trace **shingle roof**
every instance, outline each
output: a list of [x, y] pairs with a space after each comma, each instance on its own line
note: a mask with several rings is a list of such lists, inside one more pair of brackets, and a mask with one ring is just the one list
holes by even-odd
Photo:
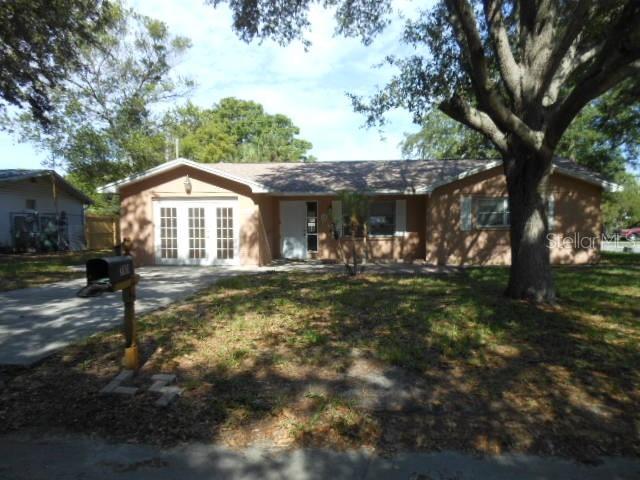
[[56, 184], [60, 184], [68, 193], [77, 198], [86, 204], [91, 204], [94, 202], [85, 194], [77, 189], [56, 172], [54, 170], [44, 169], [0, 169], [0, 182], [11, 182], [25, 180], [31, 178], [35, 178], [53, 175], [55, 176], [57, 180]]
[[[449, 183], [457, 179], [501, 164], [501, 160], [471, 159], [457, 159], [453, 160], [406, 160], [384, 161], [355, 161], [296, 163], [262, 163], [258, 164], [236, 163], [217, 163], [214, 167], [227, 173], [253, 181], [264, 186], [270, 191], [286, 193], [317, 193], [347, 190], [381, 192], [409, 192], [430, 191], [440, 185]], [[558, 158], [553, 164], [566, 173], [572, 173], [599, 181], [604, 180], [588, 169], [577, 164], [571, 160]]]
[[[348, 161], [301, 163], [199, 163], [184, 159], [177, 159], [121, 181], [104, 186], [99, 191], [108, 192], [168, 169], [181, 165], [187, 165], [246, 184], [256, 193], [305, 194], [331, 193], [346, 190], [376, 193], [424, 193], [432, 191], [439, 186], [473, 174], [501, 165], [501, 160], [471, 159], [439, 160]], [[556, 159], [553, 166], [561, 172], [607, 188], [614, 186], [588, 169], [566, 159]]]
[[399, 161], [348, 161], [301, 163], [263, 163], [257, 164], [235, 163], [217, 163], [214, 167], [227, 173], [244, 178], [260, 184], [270, 191], [286, 193], [317, 193], [347, 190], [381, 192], [415, 192], [443, 182], [451, 181], [463, 173], [485, 167], [487, 160], [418, 161], [414, 160], [401, 160]]
[[0, 172], [0, 181], [14, 181], [47, 175], [52, 171], [43, 169], [2, 169]]

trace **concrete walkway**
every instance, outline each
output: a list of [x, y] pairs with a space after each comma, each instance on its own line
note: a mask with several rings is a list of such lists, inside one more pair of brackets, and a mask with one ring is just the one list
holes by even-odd
[[168, 480], [241, 479], [332, 479], [477, 480], [489, 479], [494, 480], [628, 480], [640, 478], [640, 459], [607, 458], [595, 465], [578, 464], [569, 460], [550, 457], [546, 458], [523, 455], [506, 455], [484, 458], [452, 452], [422, 453], [402, 453], [389, 458], [380, 458], [364, 451], [343, 453], [311, 449], [286, 451], [255, 448], [239, 451], [200, 444], [191, 444], [167, 450], [142, 445], [110, 444], [99, 439], [77, 436], [15, 435], [0, 437], [0, 478], [5, 480], [128, 479]]
[[[108, 293], [92, 298], [77, 298], [76, 292], [87, 283], [83, 278], [32, 288], [0, 292], [0, 365], [11, 365], [28, 366], [49, 355], [57, 349], [101, 331], [117, 327], [122, 324], [123, 308], [121, 292]], [[138, 270], [142, 278], [137, 289], [136, 312], [143, 313], [151, 311], [188, 296], [197, 290], [223, 277], [245, 273], [254, 273], [260, 269], [233, 268], [147, 267]]]

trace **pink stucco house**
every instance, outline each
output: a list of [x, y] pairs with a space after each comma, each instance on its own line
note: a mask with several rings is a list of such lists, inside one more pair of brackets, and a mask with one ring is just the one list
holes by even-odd
[[[423, 261], [431, 264], [480, 265], [509, 264], [509, 218], [505, 181], [499, 161], [475, 160], [319, 162], [315, 163], [199, 163], [184, 159], [177, 159], [103, 187], [102, 192], [119, 193], [121, 201], [121, 233], [133, 241], [137, 264], [264, 265], [278, 258], [339, 260], [349, 232], [339, 219], [345, 215], [336, 193], [343, 190], [359, 191], [371, 195], [369, 235], [366, 242], [358, 240], [359, 248], [366, 248], [369, 259], [395, 261]], [[556, 263], [587, 263], [597, 261], [601, 231], [601, 192], [615, 187], [590, 171], [568, 160], [555, 161], [547, 190], [551, 230], [552, 261]]]

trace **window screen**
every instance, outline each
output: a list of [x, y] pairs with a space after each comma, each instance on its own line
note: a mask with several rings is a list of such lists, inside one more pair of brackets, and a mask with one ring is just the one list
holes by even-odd
[[510, 224], [510, 215], [507, 198], [500, 197], [496, 198], [481, 198], [477, 199], [477, 204], [476, 225], [479, 227], [508, 227]]
[[369, 212], [369, 233], [372, 235], [393, 235], [395, 232], [395, 201], [381, 201], [379, 202], [374, 202], [370, 205]]

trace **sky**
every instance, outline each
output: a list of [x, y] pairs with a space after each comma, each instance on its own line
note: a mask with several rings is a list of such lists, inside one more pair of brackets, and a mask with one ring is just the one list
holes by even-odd
[[[406, 53], [406, 47], [400, 43], [401, 21], [396, 21], [368, 47], [355, 40], [332, 35], [335, 25], [331, 12], [313, 6], [310, 17], [313, 29], [306, 37], [313, 43], [306, 52], [299, 41], [284, 47], [269, 41], [246, 43], [238, 39], [231, 27], [231, 13], [225, 5], [215, 9], [200, 0], [130, 0], [129, 5], [139, 12], [165, 22], [173, 34], [189, 37], [194, 45], [175, 68], [176, 74], [191, 77], [198, 84], [189, 100], [203, 107], [209, 107], [223, 98], [232, 96], [261, 103], [268, 113], [281, 113], [289, 116], [300, 129], [300, 137], [312, 142], [314, 148], [309, 152], [321, 161], [397, 159], [401, 157], [399, 144], [405, 133], [418, 130], [407, 111], [395, 111], [388, 114], [387, 123], [382, 130], [364, 128], [364, 116], [353, 111], [347, 92], [366, 96], [372, 94], [389, 80], [395, 71], [392, 67], [374, 68], [388, 55]], [[39, 168], [46, 155], [28, 144], [20, 144], [6, 132], [0, 132], [0, 168]], [[407, 1], [400, 0], [395, 3], [396, 10], [408, 11], [417, 7]]]

